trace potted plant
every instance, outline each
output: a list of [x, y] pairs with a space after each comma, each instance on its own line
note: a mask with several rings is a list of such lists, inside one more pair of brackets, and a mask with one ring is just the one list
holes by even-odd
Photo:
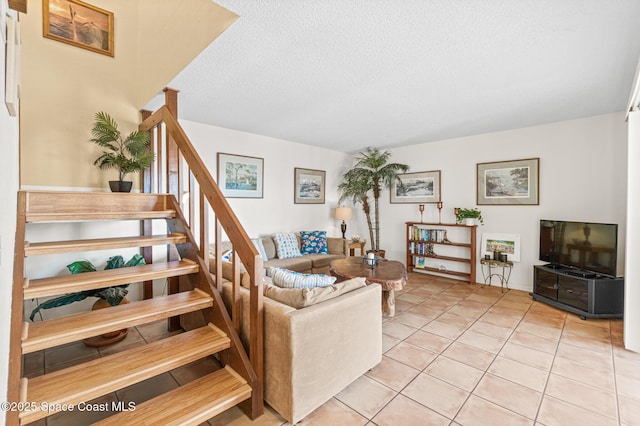
[[[381, 192], [385, 189], [390, 189], [394, 183], [403, 184], [397, 175], [407, 172], [410, 166], [398, 163], [388, 163], [391, 153], [374, 148], [367, 148], [366, 152], [358, 153], [354, 167], [343, 175], [343, 181], [338, 187], [340, 194], [340, 202], [348, 198], [355, 204], [361, 204], [366, 218], [372, 247], [371, 251], [384, 257], [384, 251], [379, 248], [379, 232], [380, 228], [379, 213], [379, 200]], [[374, 205], [373, 219], [372, 221], [369, 199], [370, 191], [373, 195]]]
[[118, 181], [108, 181], [112, 192], [131, 192], [132, 182], [124, 180], [127, 174], [143, 170], [151, 165], [155, 159], [155, 155], [149, 148], [149, 133], [141, 131], [131, 132], [124, 140], [115, 120], [108, 114], [104, 112], [97, 112], [95, 116], [95, 121], [91, 132], [93, 137], [90, 141], [104, 148], [101, 155], [94, 161], [94, 165], [104, 169], [114, 168], [118, 170]]
[[472, 226], [478, 223], [483, 224], [483, 218], [480, 210], [476, 208], [469, 209], [459, 208], [455, 208], [454, 211], [456, 217], [456, 221], [459, 223], [465, 222], [465, 224]]
[[[68, 293], [63, 295], [46, 301], [37, 305], [30, 315], [30, 320], [33, 321], [37, 313], [43, 309], [49, 309], [66, 305], [83, 300], [89, 297], [97, 297], [98, 299], [93, 305], [92, 310], [100, 309], [123, 304], [130, 303], [126, 297], [129, 284], [122, 285], [98, 289], [88, 290], [72, 293]], [[139, 254], [134, 254], [132, 258], [125, 263], [123, 257], [119, 255], [110, 257], [106, 263], [105, 270], [136, 266], [145, 264], [144, 258]], [[127, 329], [110, 332], [96, 338], [85, 339], [84, 342], [89, 346], [102, 346], [122, 340], [126, 335]], [[97, 270], [93, 264], [86, 260], [80, 260], [67, 265], [68, 270], [73, 274], [77, 274], [87, 272], [94, 272]]]

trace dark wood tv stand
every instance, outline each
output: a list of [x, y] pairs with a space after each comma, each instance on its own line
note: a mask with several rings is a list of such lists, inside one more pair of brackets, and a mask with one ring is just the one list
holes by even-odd
[[607, 277], [579, 269], [550, 267], [550, 265], [534, 265], [534, 289], [531, 295], [534, 299], [579, 315], [582, 319], [591, 318], [622, 318], [624, 307], [624, 279]]

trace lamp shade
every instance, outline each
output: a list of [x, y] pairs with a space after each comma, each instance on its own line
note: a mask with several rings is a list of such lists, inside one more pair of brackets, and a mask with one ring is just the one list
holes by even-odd
[[338, 220], [351, 220], [352, 216], [352, 209], [348, 207], [337, 207], [335, 211], [335, 219]]

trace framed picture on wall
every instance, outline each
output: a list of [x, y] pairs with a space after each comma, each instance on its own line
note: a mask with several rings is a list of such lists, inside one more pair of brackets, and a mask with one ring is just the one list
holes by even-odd
[[477, 205], [539, 205], [539, 158], [485, 163], [477, 163]]
[[498, 252], [507, 254], [508, 261], [519, 262], [520, 260], [520, 234], [487, 233], [483, 233], [481, 243], [481, 256], [490, 255], [497, 251]]
[[113, 57], [114, 53], [114, 13], [107, 11], [78, 0], [43, 0], [43, 37], [55, 40]]
[[264, 160], [261, 158], [237, 155], [222, 153], [218, 153], [217, 157], [218, 163], [218, 185], [222, 191], [223, 195], [228, 198], [263, 198], [263, 166]]
[[440, 185], [440, 170], [434, 171], [418, 172], [402, 174], [398, 175], [403, 185], [400, 185], [396, 182], [393, 183], [390, 193], [390, 203], [436, 203], [441, 201]]
[[294, 204], [325, 204], [325, 185], [326, 171], [318, 170], [299, 168], [294, 168]]

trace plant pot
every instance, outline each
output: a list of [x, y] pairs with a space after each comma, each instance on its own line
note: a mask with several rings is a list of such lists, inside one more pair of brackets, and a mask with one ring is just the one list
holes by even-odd
[[[128, 333], [128, 329], [123, 329], [111, 332], [105, 333], [101, 335], [85, 339], [83, 341], [87, 346], [94, 347], [101, 347], [116, 343], [124, 339]], [[99, 299], [92, 305], [92, 310], [110, 308], [111, 306], [105, 299]], [[131, 303], [125, 296], [120, 303], [120, 305]]]
[[464, 220], [464, 224], [468, 226], [473, 226], [477, 225], [477, 219], [475, 218], [465, 218]]
[[132, 188], [132, 181], [109, 181], [109, 185], [112, 192], [130, 192]]

